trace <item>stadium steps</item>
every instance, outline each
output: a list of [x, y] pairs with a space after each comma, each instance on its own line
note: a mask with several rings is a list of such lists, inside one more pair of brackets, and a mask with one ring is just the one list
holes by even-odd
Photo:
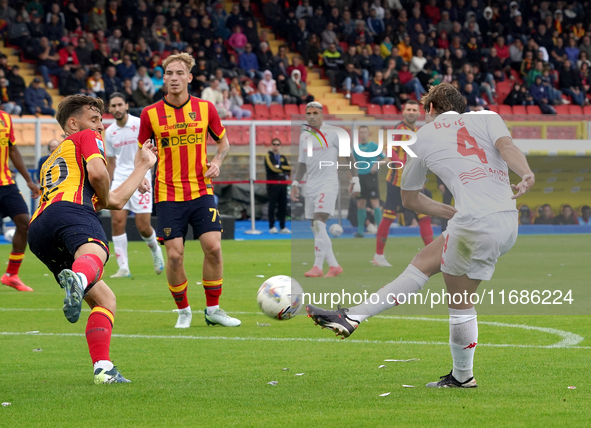
[[[332, 93], [329, 80], [322, 77], [320, 69], [312, 69], [308, 68], [307, 83], [308, 92], [318, 101], [327, 106], [329, 114], [350, 114], [365, 115], [365, 112], [357, 106], [351, 104], [350, 100], [346, 99], [343, 93]], [[273, 53], [277, 53], [280, 46], [286, 42], [277, 38], [271, 29], [264, 27], [268, 32], [268, 41], [270, 48]], [[287, 55], [290, 61], [299, 53], [289, 51]], [[259, 31], [264, 28], [258, 22], [257, 26]]]

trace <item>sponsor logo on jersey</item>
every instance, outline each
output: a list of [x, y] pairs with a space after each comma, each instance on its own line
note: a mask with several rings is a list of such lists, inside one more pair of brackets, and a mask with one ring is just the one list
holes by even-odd
[[95, 140], [97, 144], [97, 147], [103, 155], [105, 150], [103, 142], [100, 138], [95, 138]]

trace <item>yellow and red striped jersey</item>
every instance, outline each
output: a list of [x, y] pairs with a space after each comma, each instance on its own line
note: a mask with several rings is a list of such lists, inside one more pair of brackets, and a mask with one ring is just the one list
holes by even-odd
[[15, 144], [15, 138], [13, 124], [10, 115], [0, 110], [0, 186], [4, 186], [14, 184], [14, 181], [9, 166], [9, 147]]
[[106, 163], [104, 152], [104, 143], [100, 132], [88, 129], [73, 134], [64, 140], [43, 164], [39, 173], [41, 180], [41, 197], [39, 206], [33, 215], [31, 221], [38, 217], [48, 205], [63, 201], [88, 206], [94, 208], [95, 192], [88, 179], [86, 164], [94, 158], [100, 158]]
[[190, 96], [184, 104], [177, 106], [170, 104], [164, 99], [144, 109], [141, 115], [140, 130], [138, 140], [141, 147], [145, 141], [151, 138], [158, 149], [158, 160], [155, 189], [155, 202], [170, 201], [189, 201], [205, 195], [213, 195], [213, 186], [210, 179], [203, 176], [206, 171], [207, 155], [206, 149], [208, 133], [217, 141], [225, 135], [225, 129], [222, 125], [217, 111], [212, 103]]
[[[399, 187], [401, 186], [401, 179], [403, 167], [399, 169], [389, 169], [386, 180], [387, 182]], [[393, 152], [394, 155], [394, 152], [405, 166], [407, 162], [407, 154], [405, 150], [401, 147], [397, 146]], [[405, 130], [409, 130], [415, 132], [419, 129], [416, 127], [412, 127], [408, 125], [404, 122], [399, 122], [393, 129]], [[410, 136], [406, 135], [400, 135], [395, 138], [396, 141], [406, 141], [410, 140]]]

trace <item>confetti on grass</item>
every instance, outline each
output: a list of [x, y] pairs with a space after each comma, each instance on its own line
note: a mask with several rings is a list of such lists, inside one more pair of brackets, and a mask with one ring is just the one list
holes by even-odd
[[278, 381], [271, 381], [266, 384], [270, 385], [275, 386], [278, 384]]
[[390, 392], [386, 392], [388, 393], [384, 393], [379, 395], [380, 397], [384, 397], [389, 395], [392, 393]]

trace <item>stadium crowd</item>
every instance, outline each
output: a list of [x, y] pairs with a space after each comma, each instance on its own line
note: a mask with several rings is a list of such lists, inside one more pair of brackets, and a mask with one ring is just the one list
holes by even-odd
[[[191, 87], [192, 93], [214, 102], [222, 117], [249, 117], [251, 112], [241, 108], [244, 104], [300, 104], [313, 100], [306, 87], [307, 66], [320, 66], [334, 91], [343, 91], [348, 99], [354, 93], [366, 92], [371, 103], [400, 105], [409, 98], [418, 99], [432, 85], [448, 81], [463, 92], [471, 109], [482, 109], [502, 101], [510, 105], [538, 105], [543, 113], [555, 113], [554, 105], [565, 103], [587, 105], [591, 82], [589, 74], [591, 51], [591, 17], [584, 13], [584, 5], [577, 1], [532, 1], [430, 0], [425, 2], [402, 0], [378, 0], [354, 2], [350, 0], [271, 0], [267, 2], [242, 0], [228, 14], [222, 2], [173, 1], [72, 0], [59, 2], [39, 0], [19, 1], [0, 0], [0, 30], [7, 41], [21, 50], [24, 59], [34, 62], [46, 88], [57, 86], [61, 95], [88, 94], [105, 98], [117, 90], [124, 93], [134, 113], [164, 96], [161, 61], [169, 55], [181, 51], [190, 52], [196, 60]], [[30, 113], [54, 114], [51, 98], [38, 80], [26, 87], [17, 67], [9, 67], [5, 57], [0, 59], [1, 108], [12, 114]], [[261, 16], [267, 27], [286, 42], [275, 53], [269, 49], [269, 29], [256, 29]], [[497, 90], [501, 82], [516, 83], [504, 93]], [[289, 50], [299, 53], [290, 62], [287, 54]]]

